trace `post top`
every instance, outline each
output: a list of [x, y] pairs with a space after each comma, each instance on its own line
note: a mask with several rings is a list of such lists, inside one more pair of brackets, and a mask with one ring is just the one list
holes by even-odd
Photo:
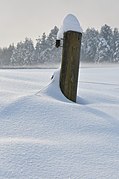
[[62, 39], [63, 37], [64, 32], [70, 31], [74, 31], [82, 33], [82, 29], [78, 20], [74, 15], [70, 14], [69, 14], [64, 18], [63, 23], [59, 30], [57, 35], [57, 39]]

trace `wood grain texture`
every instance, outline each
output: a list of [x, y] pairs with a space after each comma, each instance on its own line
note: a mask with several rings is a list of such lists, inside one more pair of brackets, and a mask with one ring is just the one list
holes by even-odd
[[62, 92], [68, 99], [73, 101], [76, 102], [77, 90], [78, 78], [79, 66], [80, 58], [81, 40], [82, 34], [78, 32], [73, 31], [69, 31], [64, 33], [63, 47], [62, 56], [62, 60], [60, 76], [60, 87]]

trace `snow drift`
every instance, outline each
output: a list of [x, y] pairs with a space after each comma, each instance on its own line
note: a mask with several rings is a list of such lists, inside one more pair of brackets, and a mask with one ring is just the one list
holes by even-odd
[[118, 142], [119, 138], [119, 99], [118, 95], [119, 91], [119, 85], [118, 81], [119, 77], [119, 67], [109, 68], [82, 68], [80, 71], [80, 82], [78, 88], [78, 103], [71, 102], [65, 98], [59, 90], [58, 81], [59, 72], [55, 72], [54, 77], [50, 82], [50, 78], [55, 70], [0, 70], [0, 147], [0, 178], [3, 179], [27, 179], [56, 179], [54, 178], [63, 179], [91, 179], [89, 178], [100, 179], [119, 178], [119, 174], [118, 170], [119, 166], [119, 146]]

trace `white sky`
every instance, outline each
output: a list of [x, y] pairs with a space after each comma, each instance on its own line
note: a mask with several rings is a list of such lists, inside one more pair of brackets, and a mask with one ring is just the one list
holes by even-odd
[[71, 13], [75, 15], [79, 20], [83, 29], [85, 30], [89, 27], [93, 27], [99, 30], [102, 25], [107, 24], [111, 26], [111, 27], [115, 27], [119, 28], [119, 0], [63, 0], [0, 0], [0, 47], [7, 46], [11, 43], [16, 43], [22, 40], [23, 41], [26, 37], [30, 38], [35, 41], [38, 37], [39, 36], [41, 36], [43, 32], [49, 33], [50, 31], [55, 25], [59, 27], [62, 22], [63, 19], [66, 15]]

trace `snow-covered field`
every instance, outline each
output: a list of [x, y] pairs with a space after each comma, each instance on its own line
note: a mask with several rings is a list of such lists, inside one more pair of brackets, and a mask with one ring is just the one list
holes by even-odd
[[59, 89], [57, 81], [58, 79], [58, 73], [51, 83], [50, 78], [55, 70], [53, 69], [31, 70], [0, 70], [0, 179], [119, 179], [119, 67], [103, 67], [101, 68], [81, 68], [80, 73], [77, 104], [69, 101], [62, 95]]

